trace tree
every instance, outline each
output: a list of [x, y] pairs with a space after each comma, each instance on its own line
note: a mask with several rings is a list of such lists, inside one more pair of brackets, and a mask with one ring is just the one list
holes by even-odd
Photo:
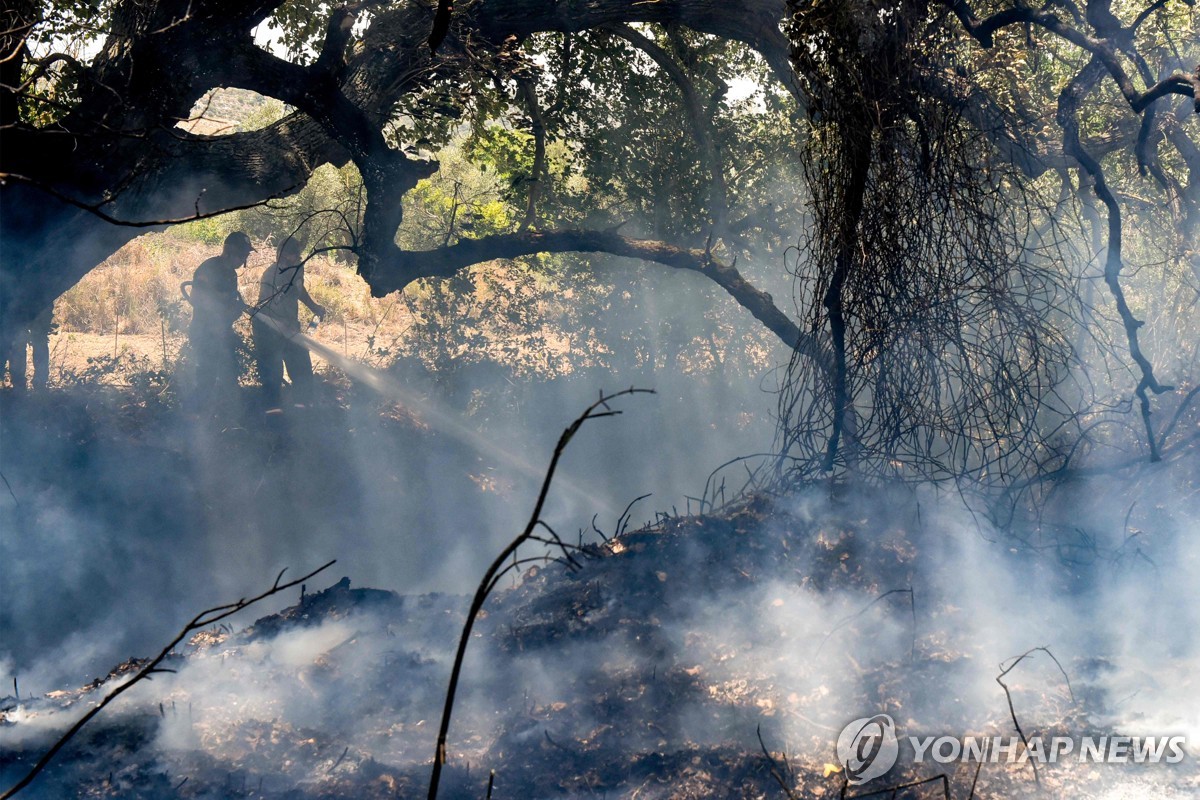
[[[838, 4], [789, 2], [793, 64], [812, 113], [813, 129], [803, 156], [816, 222], [802, 248], [808, 257], [799, 303], [812, 330], [829, 330], [832, 370], [795, 358], [782, 404], [785, 449], [803, 476], [836, 470], [1013, 485], [1063, 473], [1093, 434], [1101, 408], [1114, 398], [1101, 396], [1086, 363], [1088, 345], [1113, 354], [1089, 290], [1079, 289], [1094, 255], [1068, 227], [1072, 216], [1100, 225], [1092, 193], [1107, 213], [1107, 228], [1090, 231], [1105, 250], [1103, 274], [1133, 366], [1146, 457], [1159, 460], [1163, 443], [1194, 393], [1183, 397], [1173, 421], [1155, 431], [1148, 394], [1170, 391], [1156, 376], [1122, 282], [1125, 203], [1117, 195], [1156, 192], [1170, 215], [1154, 217], [1153, 201], [1136, 203], [1145, 238], [1171, 241], [1161, 264], [1185, 280], [1198, 276], [1195, 243], [1200, 177], [1194, 120], [1200, 75], [1185, 71], [1199, 59], [1194, 18], [1177, 4], [1058, 3], [1039, 8], [995, 2], [982, 12], [961, 1], [867, 0]], [[1164, 108], [1171, 97], [1185, 98], [1173, 111]], [[1126, 186], [1114, 190], [1112, 175], [1121, 174]]]
[[[1096, 254], [1063, 221], [1076, 218], [1104, 251], [1103, 277], [1132, 372], [1148, 458], [1157, 460], [1188, 399], [1168, 424], [1155, 429], [1151, 396], [1168, 392], [1143, 344], [1147, 333], [1122, 280], [1129, 251], [1149, 263], [1155, 236], [1130, 234], [1127, 218], [1159, 236], [1163, 274], [1185, 289], [1199, 281], [1200, 169], [1196, 20], [1186, 0], [1052, 2], [1040, 8], [998, 0], [855, 0], [845, 3], [792, 0], [604, 0], [552, 2], [483, 0], [458, 7], [415, 0], [352, 3], [204, 0], [22, 0], [6, 9], [0, 94], [3, 266], [0, 272], [0, 320], [15, 328], [142, 229], [255, 205], [299, 192], [319, 165], [354, 165], [362, 195], [337, 213], [345, 224], [341, 242], [376, 295], [493, 259], [572, 251], [608, 253], [699, 273], [715, 282], [796, 352], [781, 408], [784, 449], [802, 474], [891, 473], [896, 462], [924, 477], [987, 476], [1009, 482], [1062, 469], [1080, 452], [1097, 409], [1128, 394], [1106, 376], [1074, 382], [1089, 351], [1115, 357], [1104, 311], [1083, 274]], [[426, 154], [466, 129], [473, 157], [508, 184], [508, 226], [466, 231], [452, 197], [445, 235], [420, 249], [396, 241], [415, 188], [441, 168]], [[738, 258], [780, 258], [790, 207], [771, 192], [772, 177], [810, 192], [809, 224], [795, 268], [800, 325], [737, 269]], [[216, 86], [248, 89], [285, 104], [291, 112], [261, 129], [208, 137], [178, 127]], [[757, 118], [728, 98], [730, 82], [747, 75], [774, 82]], [[255, 45], [253, 31], [264, 24], [277, 32], [288, 57]]]
[[[422, 277], [450, 275], [464, 266], [498, 257], [567, 250], [610, 252], [699, 272], [714, 280], [791, 345], [805, 338], [767, 296], [713, 254], [728, 224], [724, 197], [709, 198], [721, 206], [688, 243], [634, 239], [611, 229], [538, 229], [538, 192], [527, 191], [527, 214], [518, 230], [413, 253], [394, 242], [404, 211], [404, 196], [439, 166], [417, 154], [417, 145], [445, 134], [469, 113], [494, 116], [495, 109], [522, 103], [539, 143], [530, 185], [539, 187], [545, 167], [545, 127], [540, 106], [556, 84], [578, 86], [587, 80], [569, 44], [563, 44], [547, 71], [530, 56], [551, 33], [568, 43], [599, 29], [634, 23], [677, 25], [757, 50], [776, 73], [787, 79], [786, 43], [777, 25], [784, 8], [777, 2], [750, 0], [734, 8], [705, 2], [476, 3], [452, 15], [438, 47], [430, 47], [436, 10], [422, 2], [358, 3], [329, 10], [322, 4], [269, 2], [85, 0], [81, 2], [19, 3], [9, 9], [4, 40], [2, 191], [4, 258], [0, 307], [6, 325], [18, 326], [140, 230], [246, 207], [298, 192], [318, 165], [354, 163], [361, 177], [366, 204], [350, 244], [360, 273], [380, 296]], [[177, 125], [215, 87], [245, 88], [288, 104], [295, 112], [262, 129], [215, 137], [191, 134]], [[252, 30], [265, 23], [278, 25], [292, 56], [287, 59], [254, 45]], [[720, 97], [707, 107], [706, 135]], [[85, 64], [81, 53], [98, 45], [95, 56]], [[710, 178], [725, 166], [707, 163]], [[676, 81], [687, 76], [677, 64]]]

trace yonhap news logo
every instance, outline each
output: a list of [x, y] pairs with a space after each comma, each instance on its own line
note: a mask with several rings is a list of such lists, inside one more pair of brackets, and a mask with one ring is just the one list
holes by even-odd
[[1094, 736], [1033, 736], [1023, 739], [1018, 736], [897, 736], [895, 721], [885, 713], [854, 720], [841, 731], [836, 746], [839, 766], [844, 769], [847, 783], [857, 787], [887, 773], [897, 763], [901, 743], [911, 750], [913, 764], [932, 763], [943, 765], [955, 763], [1053, 764], [1070, 760], [1081, 763], [1114, 764], [1181, 763], [1188, 755], [1186, 737], [1181, 735], [1143, 736], [1104, 735]]
[[894, 720], [884, 713], [873, 717], [857, 719], [846, 726], [839, 736], [836, 749], [839, 763], [845, 770], [847, 780], [850, 785], [860, 785], [884, 774], [894, 766], [898, 757], [899, 749]]

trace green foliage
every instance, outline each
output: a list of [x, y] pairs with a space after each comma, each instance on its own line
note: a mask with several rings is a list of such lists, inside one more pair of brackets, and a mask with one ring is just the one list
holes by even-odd
[[279, 40], [291, 58], [301, 63], [307, 63], [314, 59], [324, 37], [326, 25], [331, 10], [337, 6], [322, 0], [288, 0], [279, 6], [273, 17], [274, 28], [279, 32]]
[[493, 123], [475, 129], [465, 142], [462, 151], [465, 158], [484, 172], [492, 172], [502, 185], [507, 187], [503, 193], [504, 199], [515, 209], [522, 207], [526, 201], [534, 167], [534, 137], [530, 134], [501, 125]]
[[90, 40], [105, 33], [105, 26], [113, 11], [118, 6], [118, 0], [54, 0], [40, 3], [40, 22], [35, 30], [33, 42], [41, 44], [56, 41]]
[[282, 119], [290, 113], [289, 107], [277, 100], [268, 97], [265, 102], [240, 121], [238, 127], [240, 131], [251, 131], [263, 129]]
[[240, 216], [238, 212], [191, 221], [177, 226], [177, 230], [183, 237], [202, 244], [213, 246], [220, 246], [229, 233], [239, 229]]
[[[29, 52], [37, 59], [55, 53], [66, 57], [46, 69], [26, 92], [19, 106], [19, 115], [22, 122], [35, 126], [51, 125], [61, 119], [78, 101], [79, 82], [83, 76], [80, 66], [87, 60], [87, 54], [102, 38], [118, 0], [54, 0], [50, 2], [17, 0], [5, 8], [4, 23], [7, 27], [19, 19], [34, 23], [25, 40]], [[27, 61], [23, 67], [22, 82], [32, 79], [39, 65]]]
[[457, 142], [439, 153], [440, 170], [430, 178], [422, 181], [405, 197], [406, 213], [399, 234], [399, 240], [403, 247], [425, 249], [452, 243], [460, 238], [473, 238], [512, 229], [516, 206], [506, 201], [507, 183], [496, 169], [487, 170], [487, 161], [477, 165]]

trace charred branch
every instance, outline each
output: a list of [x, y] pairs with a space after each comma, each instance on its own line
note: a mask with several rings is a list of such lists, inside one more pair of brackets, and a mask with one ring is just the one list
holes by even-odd
[[[1004, 691], [1013, 724], [1024, 746], [1028, 749], [1029, 741], [1020, 724], [1015, 708], [1010, 687], [1003, 681], [1017, 666], [1037, 652], [1043, 652], [1051, 659], [1062, 675], [1067, 688], [1073, 702], [1074, 698], [1069, 677], [1059, 661], [1047, 647], [1043, 646], [1033, 648], [1020, 655], [1003, 662], [999, 666], [1000, 671], [995, 680]], [[1036, 759], [1029, 759], [1034, 774], [1035, 782], [1040, 789], [1040, 775], [1037, 768]]]
[[[654, 391], [631, 388], [607, 395], [603, 394], [563, 431], [555, 447], [530, 517], [523, 531], [500, 552], [485, 572], [479, 583], [468, 610], [452, 667], [438, 734], [428, 793], [429, 800], [437, 800], [442, 769], [447, 760], [446, 744], [462, 668], [475, 621], [500, 577], [513, 566], [524, 561], [518, 558], [518, 552], [527, 542], [536, 541], [549, 545], [569, 564], [575, 564], [570, 547], [542, 520], [542, 514], [558, 464], [569, 443], [586, 422], [591, 420], [619, 415], [621, 411], [612, 409], [608, 403], [623, 396]], [[537, 534], [540, 527], [550, 532], [551, 540], [540, 539]], [[557, 557], [548, 555], [544, 558], [532, 560], [552, 560]]]
[[82, 728], [118, 697], [144, 680], [152, 680], [154, 674], [174, 671], [161, 666], [179, 644], [190, 634], [214, 625], [261, 601], [302, 583], [333, 565], [337, 561], [330, 561], [302, 577], [280, 584], [286, 569], [281, 571], [271, 587], [255, 596], [204, 610], [192, 618], [156, 656], [143, 664], [130, 679], [113, 689], [60, 737], [25, 776], [1, 795], [0, 800], [9, 800], [29, 785]]

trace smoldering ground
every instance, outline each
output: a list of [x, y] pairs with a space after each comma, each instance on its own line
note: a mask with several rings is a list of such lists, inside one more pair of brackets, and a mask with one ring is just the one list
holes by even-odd
[[[1079, 487], [1092, 502], [1077, 522], [1097, 522], [1092, 560], [1012, 543], [946, 494], [873, 492], [830, 497], [816, 490], [769, 508], [760, 500], [718, 517], [667, 520], [651, 530], [630, 532], [599, 548], [578, 574], [551, 567], [526, 573], [518, 584], [496, 596], [473, 638], [451, 736], [450, 794], [478, 796], [488, 770], [498, 770], [497, 797], [581, 796], [600, 787], [614, 796], [681, 796], [741, 789], [757, 796], [771, 790], [770, 762], [759, 753], [759, 735], [781, 762], [787, 750], [799, 797], [840, 791], [839, 776], [824, 773], [840, 728], [854, 718], [888, 712], [908, 735], [1013, 735], [1013, 720], [996, 677], [1009, 658], [1045, 645], [1008, 676], [1013, 708], [1026, 734], [1111, 732], [1198, 737], [1194, 600], [1197, 554], [1194, 518], [1176, 503], [1178, 487], [1149, 482], [1138, 499], [1147, 515], [1105, 513], [1094, 486]], [[172, 666], [179, 673], [140, 687], [41, 791], [56, 791], [87, 775], [100, 781], [116, 740], [138, 739], [113, 781], [129, 796], [187, 780], [191, 797], [258, 791], [264, 796], [332, 796], [421, 795], [449, 664], [466, 599], [448, 595], [398, 596], [342, 584], [235, 634], [221, 629], [198, 638]], [[1182, 766], [1060, 764], [1042, 768], [1041, 781], [1053, 797], [1193, 796], [1200, 778], [1192, 755]], [[978, 797], [1037, 796], [1028, 765], [986, 765], [981, 771]], [[7, 726], [4, 749], [37, 749], [57, 720], [78, 714], [44, 702], [27, 706], [40, 722]], [[956, 794], [973, 779], [974, 764], [951, 768]], [[1121, 550], [1133, 529], [1142, 540], [1132, 564]], [[928, 774], [903, 763], [895, 774]]]
[[[298, 569], [336, 557], [358, 583], [407, 592], [466, 591], [500, 544], [518, 531], [561, 427], [595, 396], [598, 386], [617, 384], [615, 374], [521, 385], [487, 365], [465, 365], [436, 375], [416, 368], [391, 372], [419, 405], [392, 405], [361, 386], [331, 387], [317, 407], [273, 418], [249, 415], [207, 424], [165, 406], [110, 389], [69, 390], [21, 399], [5, 394], [0, 469], [11, 486], [0, 495], [3, 602], [0, 606], [0, 654], [30, 693], [88, 681], [125, 657], [150, 650], [176, 622], [205, 607], [237, 597], [284, 567]], [[652, 492], [654, 508], [687, 508], [687, 495], [701, 495], [709, 471], [730, 453], [751, 451], [769, 438], [771, 398], [752, 381], [741, 390], [712, 391], [710, 382], [649, 370], [627, 379], [644, 379], [660, 391], [618, 422], [589, 429], [568, 451], [551, 506], [566, 531], [613, 526], [630, 499]], [[458, 420], [458, 432], [440, 424], [438, 416]], [[636, 511], [650, 519], [654, 509], [644, 502]]]
[[[809, 494], [705, 519], [680, 519], [714, 465], [769, 440], [771, 398], [753, 383], [677, 376], [645, 367], [607, 376], [607, 385], [652, 385], [660, 394], [623, 403], [624, 417], [590, 424], [568, 451], [547, 518], [565, 535], [595, 524], [611, 535], [628, 500], [652, 490], [634, 519], [670, 512], [651, 532], [630, 531], [573, 577], [545, 569], [494, 600], [472, 646], [451, 739], [450, 788], [479, 797], [485, 770], [499, 770], [498, 796], [572, 796], [602, 785], [618, 797], [689, 780], [699, 796], [741, 785], [753, 794], [776, 790], [756, 732], [779, 759], [786, 748], [806, 790], [838, 791], [838, 776], [823, 774], [841, 725], [860, 716], [890, 712], [907, 732], [933, 735], [1013, 732], [997, 664], [1042, 645], [1064, 665], [1071, 688], [1046, 653], [1036, 653], [1012, 674], [1013, 703], [1026, 730], [1176, 733], [1200, 738], [1196, 701], [1195, 494], [1185, 475], [1148, 466], [1137, 481], [1078, 483], [1063, 490], [1038, 521], [996, 531], [948, 492]], [[417, 797], [426, 778], [449, 661], [470, 589], [499, 546], [521, 528], [538, 479], [512, 464], [543, 465], [561, 428], [604, 384], [577, 378], [518, 388], [491, 369], [462, 368], [443, 375], [400, 374], [419, 403], [399, 408], [353, 386], [333, 388], [318, 406], [266, 419], [239, 416], [216, 426], [101, 390], [5, 401], [2, 467], [13, 493], [0, 500], [4, 603], [0, 605], [4, 692], [14, 676], [22, 687], [5, 701], [3, 780], [7, 786], [52, 735], [75, 719], [86, 701], [40, 697], [49, 690], [79, 687], [133, 655], [150, 655], [199, 609], [254, 593], [286, 565], [300, 571], [337, 556], [336, 574], [308, 589], [310, 596], [340, 576], [406, 596], [356, 595], [334, 616], [302, 606], [282, 625], [215, 632], [172, 665], [180, 674], [139, 686], [116, 705], [31, 795], [168, 796], [183, 780], [187, 796], [242, 794], [361, 797], [370, 786]], [[1057, 776], [1069, 797], [1097, 797], [1151, 780], [1156, 796], [1195, 788], [1194, 772], [1148, 773], [1103, 766]], [[484, 451], [423, 417], [420, 402], [458, 414], [489, 446]], [[987, 769], [989, 797], [1014, 797], [1030, 790], [1028, 769]], [[294, 594], [250, 617], [295, 603]]]

